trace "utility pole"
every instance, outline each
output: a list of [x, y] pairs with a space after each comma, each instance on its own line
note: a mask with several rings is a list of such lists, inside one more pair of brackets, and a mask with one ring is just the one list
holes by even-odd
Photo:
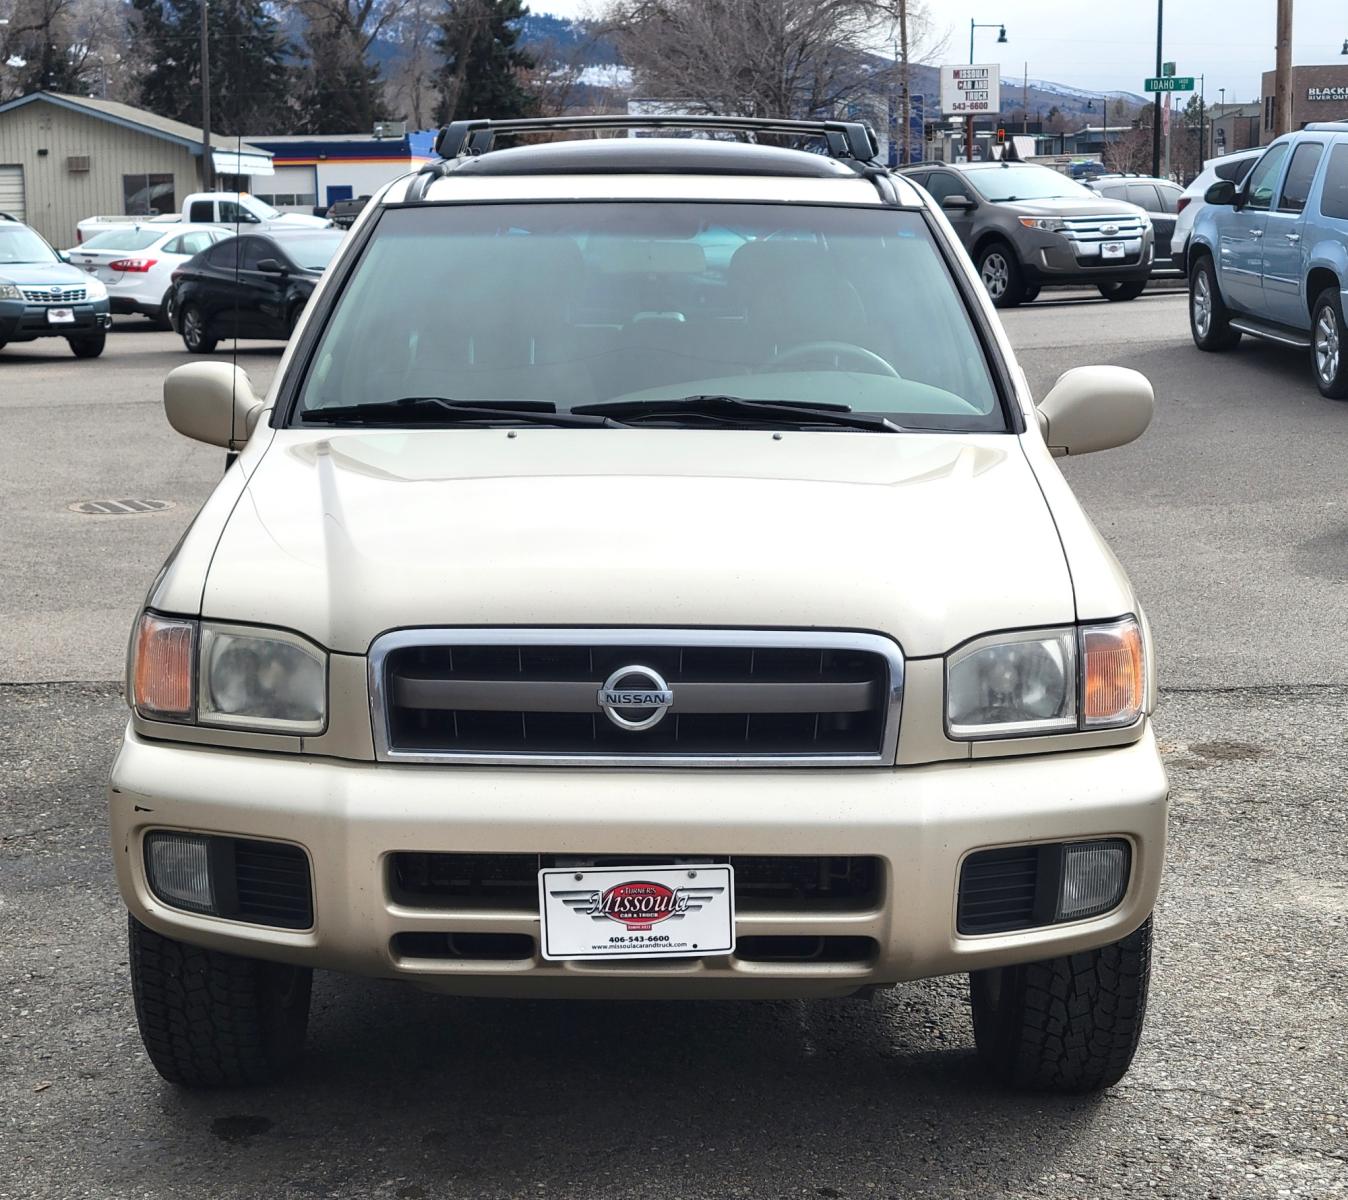
[[1293, 11], [1293, 0], [1278, 0], [1277, 15], [1274, 99], [1274, 121], [1273, 136], [1277, 137], [1290, 131], [1292, 125], [1291, 66]]
[[213, 165], [211, 139], [211, 92], [208, 23], [208, 0], [201, 0], [200, 25], [200, 63], [202, 94], [202, 184], [205, 191], [213, 190]]
[[899, 19], [900, 31], [902, 108], [901, 112], [902, 128], [902, 154], [901, 165], [907, 166], [911, 159], [911, 111], [907, 0], [899, 0]]
[[[1161, 164], [1161, 123], [1162, 117], [1161, 94], [1158, 90], [1154, 97], [1153, 109], [1152, 154], [1152, 177], [1159, 177]], [[1163, 61], [1162, 39], [1163, 35], [1163, 0], [1157, 0], [1157, 32], [1155, 73], [1158, 78], [1162, 75]]]

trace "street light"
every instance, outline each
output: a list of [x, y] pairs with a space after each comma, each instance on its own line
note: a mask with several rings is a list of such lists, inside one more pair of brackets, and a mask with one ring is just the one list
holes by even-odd
[[[974, 64], [975, 46], [975, 30], [979, 28], [997, 28], [998, 32], [997, 44], [1007, 44], [1008, 40], [1005, 25], [1000, 23], [978, 23], [972, 18], [970, 24], [970, 64]], [[973, 115], [969, 114], [966, 119], [966, 161], [973, 163], [973, 148], [974, 138]]]

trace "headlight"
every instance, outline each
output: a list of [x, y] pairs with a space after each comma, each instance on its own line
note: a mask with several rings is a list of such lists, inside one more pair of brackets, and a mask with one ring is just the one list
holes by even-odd
[[22, 299], [22, 294], [20, 290], [16, 285], [5, 283], [0, 283], [0, 300], [13, 300]]
[[108, 294], [106, 286], [100, 281], [91, 278], [86, 281], [85, 285], [87, 289], [86, 294], [87, 300], [96, 301], [107, 298]]
[[206, 623], [144, 612], [133, 635], [128, 676], [128, 693], [135, 711], [145, 719], [299, 735], [320, 733], [326, 725], [327, 659], [325, 652], [299, 636], [286, 631]]
[[1141, 716], [1147, 684], [1140, 624], [1132, 617], [1111, 624], [995, 635], [969, 644], [952, 653], [947, 662], [946, 719], [949, 735], [956, 739], [1002, 738], [1130, 726]]
[[1060, 232], [1066, 227], [1064, 221], [1059, 218], [1043, 218], [1021, 217], [1020, 222], [1024, 227], [1049, 232]]
[[301, 734], [322, 732], [326, 718], [326, 656], [316, 647], [299, 637], [282, 631], [202, 624], [201, 633], [198, 709], [199, 723]]

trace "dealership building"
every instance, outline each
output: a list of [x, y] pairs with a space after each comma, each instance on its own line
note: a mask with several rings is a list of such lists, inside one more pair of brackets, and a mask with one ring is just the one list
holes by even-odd
[[[1291, 70], [1292, 116], [1290, 129], [1297, 130], [1312, 122], [1348, 120], [1348, 65], [1322, 65], [1318, 66], [1294, 66]], [[1262, 114], [1260, 144], [1268, 144], [1275, 137], [1275, 73], [1267, 70], [1262, 77]]]
[[378, 127], [373, 136], [360, 134], [320, 136], [307, 135], [250, 137], [249, 141], [272, 156], [274, 174], [253, 182], [252, 192], [259, 198], [284, 211], [314, 212], [341, 200], [372, 194], [385, 184], [438, 158], [434, 150], [436, 131], [407, 132], [397, 124]]

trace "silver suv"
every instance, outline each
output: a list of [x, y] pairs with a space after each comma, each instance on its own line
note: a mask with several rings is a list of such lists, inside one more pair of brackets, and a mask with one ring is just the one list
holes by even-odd
[[972, 259], [996, 307], [1011, 307], [1035, 299], [1046, 284], [1093, 284], [1108, 300], [1131, 300], [1141, 294], [1152, 271], [1154, 238], [1150, 220], [1141, 207], [1115, 199], [1105, 199], [1063, 174], [1038, 164], [1003, 162], [963, 164], [923, 164], [902, 172], [927, 190], [940, 205]]
[[[166, 415], [180, 432], [239, 455], [152, 586], [129, 652], [130, 723], [110, 776], [111, 823], [140, 1031], [164, 1077], [190, 1087], [259, 1082], [292, 1061], [302, 1042], [314, 967], [397, 980], [456, 994], [546, 997], [822, 997], [967, 971], [979, 1050], [993, 1076], [1023, 1086], [1078, 1091], [1110, 1085], [1127, 1070], [1143, 1025], [1154, 904], [1164, 856], [1167, 785], [1150, 722], [1156, 692], [1150, 633], [1136, 594], [1053, 461], [1131, 441], [1151, 418], [1152, 388], [1135, 371], [1074, 368], [1036, 406], [973, 267], [926, 194], [874, 163], [874, 138], [858, 124], [704, 118], [576, 118], [450, 125], [438, 140], [443, 160], [373, 196], [314, 294], [265, 398], [230, 364], [194, 362], [165, 383]], [[495, 148], [502, 134], [675, 125], [808, 139], [824, 153], [714, 140], [624, 137]]]

